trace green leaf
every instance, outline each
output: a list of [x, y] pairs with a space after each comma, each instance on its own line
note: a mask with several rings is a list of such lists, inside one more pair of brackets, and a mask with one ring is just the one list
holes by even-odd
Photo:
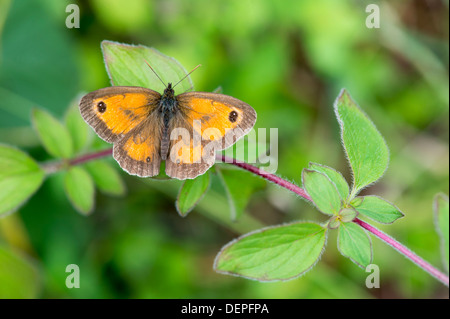
[[441, 253], [444, 266], [448, 273], [449, 269], [449, 198], [445, 194], [441, 193], [435, 196], [433, 203], [435, 225], [441, 241]]
[[92, 212], [94, 205], [94, 201], [95, 189], [94, 182], [92, 178], [82, 167], [74, 166], [69, 169], [66, 173], [64, 183], [66, 194], [74, 207], [78, 211], [82, 214], [86, 215]]
[[302, 180], [303, 186], [306, 191], [311, 198], [316, 207], [323, 213], [329, 215], [337, 215], [341, 208], [342, 204], [339, 194], [335, 185], [325, 174], [318, 172], [314, 170], [304, 169], [302, 172]]
[[253, 193], [264, 188], [266, 184], [264, 180], [246, 171], [238, 169], [220, 169], [216, 167], [216, 171], [224, 187], [229, 202], [231, 219], [235, 220], [241, 216], [245, 211], [245, 209]]
[[203, 197], [206, 193], [210, 185], [211, 178], [208, 170], [205, 174], [201, 175], [194, 179], [185, 180], [180, 189], [176, 202], [176, 208], [179, 214], [184, 217], [192, 210]]
[[327, 228], [331, 229], [335, 229], [339, 227], [341, 223], [341, 220], [339, 216], [332, 216], [327, 223]]
[[77, 104], [72, 104], [69, 108], [66, 114], [65, 119], [65, 123], [73, 142], [73, 148], [75, 153], [80, 151], [87, 145], [88, 141], [91, 136], [91, 131], [89, 127], [86, 123], [81, 116], [79, 109]]
[[341, 223], [338, 234], [338, 248], [342, 255], [352, 260], [356, 264], [361, 267], [365, 269], [368, 265], [372, 263], [372, 244], [370, 238], [366, 232], [361, 227], [354, 223], [350, 222], [351, 223]]
[[33, 193], [35, 193], [42, 183], [44, 179], [44, 172], [35, 161], [23, 152], [14, 148], [0, 144], [0, 216], [18, 209]]
[[327, 235], [327, 229], [315, 223], [309, 223], [299, 222], [291, 224], [267, 228], [246, 234], [231, 242], [222, 248], [221, 252], [217, 256], [214, 265], [214, 269], [221, 273], [236, 275], [260, 281], [275, 281], [292, 279], [303, 274], [315, 265], [324, 249]]
[[381, 198], [377, 196], [371, 195], [370, 196], [358, 197], [353, 200], [351, 204], [358, 212], [370, 218], [375, 221], [386, 224], [391, 224], [399, 218], [403, 217], [404, 215], [396, 206]]
[[[146, 47], [141, 45], [137, 46], [108, 41], [103, 41], [101, 45], [104, 59], [110, 79], [113, 85], [128, 86], [139, 86], [149, 88], [161, 92], [165, 89], [165, 87], [169, 82], [175, 84], [185, 76], [187, 72], [178, 61], [161, 53], [153, 48]], [[178, 92], [184, 92], [194, 87], [189, 76], [177, 85]], [[150, 64], [153, 69], [166, 85], [162, 83], [149, 67], [146, 63], [146, 61]]]
[[0, 299], [24, 299], [37, 298], [41, 284], [38, 271], [31, 261], [30, 261], [17, 252], [11, 250], [3, 245], [0, 245]]
[[353, 207], [357, 207], [361, 205], [364, 199], [364, 197], [356, 197], [352, 199], [351, 204]]
[[346, 201], [349, 195], [349, 186], [345, 179], [344, 178], [341, 173], [330, 167], [324, 165], [313, 163], [309, 163], [309, 169], [317, 171], [322, 173], [326, 175], [335, 185], [341, 197], [342, 201]]
[[44, 147], [48, 153], [57, 158], [70, 158], [73, 154], [73, 143], [68, 131], [62, 124], [46, 111], [35, 108], [32, 112], [32, 120], [33, 124]]
[[383, 175], [387, 168], [389, 160], [389, 151], [384, 139], [370, 119], [353, 100], [347, 91], [343, 89], [335, 102], [335, 111], [341, 130], [341, 136], [347, 157], [350, 163], [353, 173], [353, 180], [352, 195], [356, 195], [361, 189], [375, 182]]
[[353, 221], [358, 215], [358, 213], [355, 209], [351, 208], [343, 208], [339, 213], [339, 217], [341, 221], [345, 223]]
[[92, 177], [95, 183], [99, 190], [107, 194], [116, 196], [120, 196], [125, 194], [126, 188], [121, 176], [115, 168], [111, 166], [108, 162], [104, 161], [93, 161], [86, 163], [85, 167]]

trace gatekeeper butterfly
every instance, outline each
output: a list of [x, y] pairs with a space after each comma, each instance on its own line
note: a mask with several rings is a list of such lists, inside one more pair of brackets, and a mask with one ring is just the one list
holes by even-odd
[[194, 178], [206, 172], [215, 163], [215, 151], [227, 148], [250, 131], [256, 122], [256, 112], [251, 106], [233, 97], [217, 93], [199, 92], [186, 92], [175, 96], [174, 86], [168, 82], [162, 95], [158, 92], [147, 88], [130, 86], [115, 86], [99, 89], [82, 97], [79, 106], [83, 118], [103, 140], [113, 144], [113, 156], [122, 168], [130, 174], [145, 177], [159, 175], [161, 161], [165, 161], [165, 172], [170, 177], [182, 180]]

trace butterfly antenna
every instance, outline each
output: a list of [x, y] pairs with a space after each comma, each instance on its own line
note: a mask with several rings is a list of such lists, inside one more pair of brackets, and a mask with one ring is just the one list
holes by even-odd
[[167, 86], [157, 73], [155, 71], [148, 62], [144, 59], [144, 60], [149, 67], [157, 77], [162, 83], [166, 88]]
[[198, 65], [187, 74], [173, 86], [173, 88], [181, 82], [186, 78], [198, 68], [202, 65], [200, 64]]

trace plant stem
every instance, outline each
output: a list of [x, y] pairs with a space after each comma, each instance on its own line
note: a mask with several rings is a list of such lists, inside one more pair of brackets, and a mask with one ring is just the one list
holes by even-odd
[[[447, 286], [449, 286], [449, 277], [418, 256], [406, 247], [391, 237], [367, 223], [357, 218], [353, 221], [395, 249], [418, 266], [440, 281]], [[232, 158], [227, 157], [219, 153], [215, 158], [223, 162], [229, 163], [242, 168], [283, 187], [293, 192], [307, 200], [311, 201], [311, 199], [306, 192], [302, 188], [275, 175], [261, 171], [259, 168], [246, 163], [240, 162]]]
[[112, 155], [112, 148], [110, 148], [93, 153], [85, 154], [73, 159], [69, 160], [65, 160], [49, 162], [44, 163], [41, 165], [42, 169], [47, 173], [45, 174], [51, 174], [56, 172], [64, 168], [69, 165], [76, 165], [80, 164], [107, 156]]
[[225, 163], [229, 163], [242, 168], [259, 176], [272, 182], [293, 192], [307, 200], [312, 201], [307, 192], [298, 186], [279, 177], [273, 174], [268, 173], [259, 168], [238, 160], [225, 156], [221, 154], [217, 154], [216, 159], [221, 161]]
[[[400, 243], [391, 237], [367, 223], [357, 218], [354, 221], [354, 222], [374, 235], [392, 247], [426, 272], [447, 286], [449, 286], [449, 277], [437, 269]], [[233, 158], [227, 157], [221, 154], [217, 154], [216, 159], [222, 162], [231, 164], [246, 170], [280, 186], [292, 192], [309, 201], [312, 201], [310, 197], [304, 189], [282, 178], [264, 171], [259, 168], [244, 162], [239, 161]], [[112, 155], [112, 149], [107, 149], [97, 152], [84, 155], [73, 159], [68, 162], [71, 165], [76, 165], [107, 156]], [[61, 163], [56, 163], [54, 167], [62, 167]]]
[[107, 149], [94, 153], [86, 154], [74, 159], [70, 160], [69, 163], [71, 165], [75, 165], [82, 164], [82, 163], [97, 159], [107, 156], [112, 155], [112, 148], [108, 149]]
[[353, 221], [357, 224], [379, 238], [402, 254], [409, 259], [418, 266], [433, 276], [447, 286], [449, 286], [449, 277], [418, 256], [413, 252], [409, 249], [391, 237], [373, 226], [357, 218]]

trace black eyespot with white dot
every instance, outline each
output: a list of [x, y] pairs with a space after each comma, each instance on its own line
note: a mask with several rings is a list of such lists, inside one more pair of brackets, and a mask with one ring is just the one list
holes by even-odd
[[147, 156], [146, 161], [148, 164], [151, 160], [151, 158], [149, 157], [148, 158]]
[[106, 110], [106, 104], [102, 101], [101, 101], [97, 103], [97, 108], [100, 113], [104, 113]]
[[233, 111], [229, 113], [229, 121], [233, 123], [236, 122], [236, 121], [238, 117], [238, 113], [235, 111]]

